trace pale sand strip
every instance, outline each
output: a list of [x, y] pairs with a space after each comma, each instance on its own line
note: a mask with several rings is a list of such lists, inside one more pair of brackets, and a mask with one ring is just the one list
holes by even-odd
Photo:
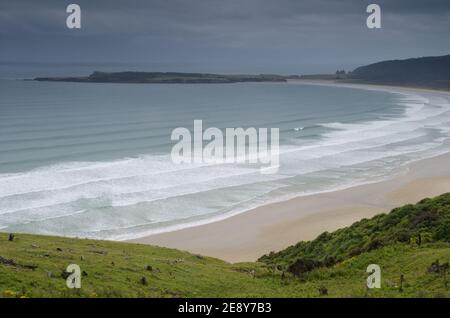
[[337, 80], [324, 80], [302, 79], [294, 79], [292, 80], [288, 80], [289, 83], [308, 84], [322, 85], [329, 86], [343, 87], [364, 88], [380, 90], [393, 91], [403, 91], [421, 93], [429, 93], [435, 95], [450, 96], [450, 90], [442, 90], [426, 88], [414, 87], [404, 86], [384, 85], [378, 84], [360, 83], [356, 83], [348, 82]]
[[296, 198], [286, 201], [262, 206], [224, 220], [212, 223], [161, 234], [157, 234], [134, 240], [134, 242], [170, 247], [219, 258], [232, 262], [253, 261], [265, 253], [280, 250], [299, 241], [313, 239], [325, 231], [332, 231], [349, 225], [363, 218], [369, 218], [377, 214], [390, 211], [394, 207], [409, 203], [414, 203], [426, 197], [431, 197], [450, 191], [450, 154], [446, 154], [437, 157], [416, 162], [407, 166], [407, 172], [390, 180], [358, 186], [342, 190]]
[[[426, 197], [432, 197], [450, 191], [450, 153], [433, 158], [416, 162], [407, 166], [408, 172], [391, 180], [358, 186], [343, 190], [295, 198], [287, 201], [262, 206], [224, 220], [165, 233], [152, 235], [130, 241], [133, 242], [170, 247], [219, 258], [232, 262], [253, 261], [265, 253], [283, 249], [302, 240], [312, 240], [324, 231], [332, 231], [349, 225], [363, 218], [369, 218], [377, 214], [388, 212], [393, 208], [408, 203], [414, 203]], [[362, 84], [337, 83], [333, 81], [308, 80], [292, 82], [375, 89], [382, 89], [400, 91], [430, 93], [434, 95], [449, 96], [450, 92], [415, 88]]]

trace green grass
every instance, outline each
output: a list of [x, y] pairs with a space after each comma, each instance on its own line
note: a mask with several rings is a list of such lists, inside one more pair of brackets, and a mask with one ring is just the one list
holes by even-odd
[[332, 233], [324, 232], [314, 240], [306, 242], [300, 242], [280, 252], [262, 256], [259, 260], [268, 264], [277, 265], [288, 269], [296, 262], [309, 262], [313, 267], [330, 266], [360, 254], [398, 243], [418, 245], [423, 243], [442, 242], [450, 243], [450, 192], [432, 199], [425, 199], [414, 205], [409, 204], [393, 210], [388, 214], [381, 214], [369, 219], [364, 219], [350, 226], [336, 231]]
[[[260, 262], [232, 264], [216, 259], [192, 254], [172, 249], [136, 244], [22, 234], [15, 234], [14, 241], [9, 241], [7, 233], [0, 233], [0, 297], [450, 297], [447, 273], [429, 273], [428, 268], [436, 259], [442, 264], [450, 261], [450, 244], [447, 239], [448, 228], [442, 226], [448, 219], [450, 203], [450, 193], [432, 200], [427, 200], [395, 210], [389, 214], [358, 222], [348, 228], [325, 234], [313, 241], [300, 243], [281, 252], [263, 257]], [[78, 264], [84, 272], [81, 289], [68, 289], [61, 275], [67, 266], [73, 263]], [[323, 264], [301, 274], [289, 272], [289, 266], [302, 259], [324, 260], [327, 256], [333, 256], [335, 261], [327, 267]], [[382, 289], [366, 289], [367, 266], [373, 263], [381, 265]], [[329, 295], [320, 295], [319, 288], [326, 288]], [[404, 283], [400, 292], [400, 275], [404, 275]], [[416, 239], [421, 232], [422, 244], [418, 245]], [[369, 244], [375, 239], [383, 244]], [[142, 284], [142, 276], [146, 279], [146, 284]], [[29, 265], [38, 266], [32, 270]]]

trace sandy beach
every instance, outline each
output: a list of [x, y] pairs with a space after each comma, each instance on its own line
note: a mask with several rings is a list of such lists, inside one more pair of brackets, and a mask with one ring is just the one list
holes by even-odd
[[[274, 203], [256, 208], [224, 220], [165, 233], [157, 234], [133, 240], [133, 242], [169, 247], [218, 258], [231, 262], [254, 261], [264, 254], [283, 249], [300, 241], [313, 239], [325, 231], [332, 231], [349, 225], [364, 218], [369, 218], [377, 214], [389, 212], [393, 208], [410, 203], [415, 203], [423, 198], [435, 196], [450, 191], [450, 154], [445, 154], [433, 158], [417, 161], [405, 166], [402, 172], [388, 180], [374, 183], [356, 186], [342, 190], [299, 197], [282, 202]], [[449, 92], [439, 92], [428, 90], [422, 90], [423, 92], [447, 95]], [[417, 89], [398, 88], [398, 90], [413, 90]]]

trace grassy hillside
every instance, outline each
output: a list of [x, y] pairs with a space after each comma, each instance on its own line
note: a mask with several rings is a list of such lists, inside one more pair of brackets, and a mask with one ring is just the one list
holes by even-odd
[[280, 265], [288, 269], [303, 262], [307, 268], [309, 263], [312, 267], [330, 266], [366, 252], [399, 243], [416, 245], [420, 246], [425, 243], [436, 242], [445, 242], [450, 243], [450, 194], [445, 194], [433, 199], [425, 199], [414, 205], [407, 205], [393, 210], [388, 214], [381, 214], [370, 219], [364, 219], [355, 223], [349, 227], [338, 230], [332, 233], [324, 232], [313, 241], [301, 242], [282, 251], [263, 256], [260, 260], [266, 263]]
[[[316, 240], [291, 247], [284, 251], [263, 257], [260, 262], [235, 264], [171, 249], [135, 244], [17, 234], [11, 242], [7, 233], [0, 234], [0, 297], [270, 297], [450, 297], [447, 275], [444, 264], [450, 261], [449, 225], [450, 205], [450, 193], [432, 200], [425, 200], [414, 206], [410, 205], [395, 210], [390, 214], [359, 222], [348, 228], [328, 234], [323, 234]], [[63, 272], [67, 266], [73, 263], [79, 264], [83, 273], [81, 289], [73, 290], [66, 288]], [[366, 286], [366, 267], [372, 263], [380, 264], [382, 274], [382, 289], [368, 290]], [[299, 260], [311, 259], [321, 265], [299, 273], [288, 269]], [[322, 264], [327, 257], [334, 257], [333, 264]], [[400, 278], [403, 274], [403, 282], [400, 291]], [[419, 233], [422, 241], [417, 243]], [[440, 265], [432, 266], [438, 260]], [[382, 242], [374, 245], [370, 242]]]

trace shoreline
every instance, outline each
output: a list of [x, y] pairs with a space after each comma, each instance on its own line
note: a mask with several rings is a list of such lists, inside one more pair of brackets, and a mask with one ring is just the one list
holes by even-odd
[[[264, 254], [283, 249], [300, 241], [313, 239], [325, 231], [333, 231], [351, 224], [363, 218], [369, 218], [380, 213], [387, 213], [393, 208], [410, 203], [415, 203], [424, 198], [438, 195], [450, 191], [450, 153], [431, 158], [419, 160], [406, 165], [408, 172], [387, 180], [359, 185], [344, 189], [297, 197], [283, 201], [263, 205], [226, 218], [167, 232], [153, 234], [128, 241], [131, 242], [156, 245], [184, 250], [218, 258], [231, 262], [253, 261]], [[343, 86], [356, 88], [428, 93], [436, 95], [450, 95], [450, 92], [435, 90], [365, 84], [339, 83], [332, 81], [291, 80], [292, 84]]]
[[193, 253], [219, 258], [233, 263], [238, 262], [254, 261], [263, 255], [273, 251], [279, 251], [300, 241], [311, 240], [326, 231], [330, 232], [350, 225], [364, 218], [370, 218], [381, 213], [387, 213], [394, 208], [407, 204], [413, 204], [427, 197], [433, 197], [450, 191], [450, 152], [436, 157], [413, 162], [407, 165], [407, 172], [388, 180], [351, 187], [346, 189], [298, 197], [284, 201], [272, 203], [251, 209], [223, 220], [164, 233], [156, 234], [128, 241], [136, 243], [155, 245], [183, 250]]
[[450, 96], [450, 90], [443, 90], [421, 87], [403, 86], [387, 85], [381, 84], [361, 83], [349, 82], [337, 80], [327, 80], [299, 79], [291, 79], [286, 82], [293, 84], [314, 85], [328, 86], [339, 87], [343, 87], [365, 89], [385, 91], [398, 92], [404, 91], [412, 93], [427, 93], [437, 95], [441, 95]]

